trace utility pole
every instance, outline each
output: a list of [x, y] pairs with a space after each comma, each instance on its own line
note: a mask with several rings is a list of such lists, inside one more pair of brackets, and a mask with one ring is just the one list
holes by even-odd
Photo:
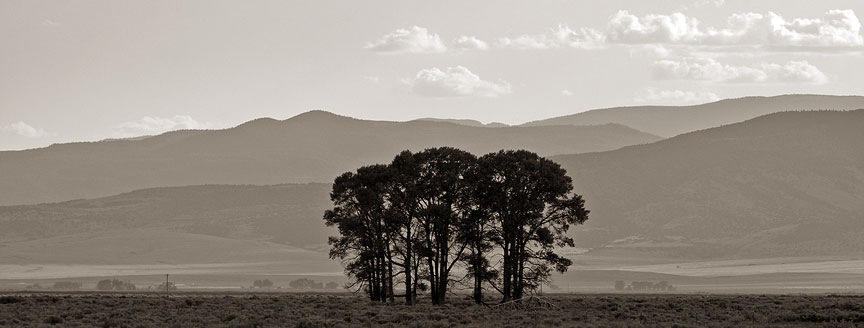
[[165, 284], [166, 288], [166, 292], [167, 294], [170, 290], [169, 287], [169, 282], [168, 277], [169, 279], [169, 274], [166, 274], [166, 282]]

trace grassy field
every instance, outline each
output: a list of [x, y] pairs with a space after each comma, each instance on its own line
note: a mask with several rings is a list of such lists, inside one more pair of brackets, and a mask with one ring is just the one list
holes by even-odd
[[706, 295], [662, 294], [610, 294], [554, 295], [542, 297], [553, 306], [515, 309], [498, 306], [477, 306], [463, 295], [454, 295], [447, 305], [434, 307], [423, 300], [416, 306], [374, 304], [358, 296], [349, 294], [298, 294], [180, 293], [167, 296], [155, 293], [82, 293], [37, 293], [0, 295], [0, 326], [44, 326], [59, 325], [71, 327], [186, 327], [197, 326], [220, 327], [440, 327], [523, 327], [530, 326], [553, 327], [618, 327], [641, 326], [682, 327], [775, 326], [852, 327], [864, 325], [864, 296], [848, 295]]

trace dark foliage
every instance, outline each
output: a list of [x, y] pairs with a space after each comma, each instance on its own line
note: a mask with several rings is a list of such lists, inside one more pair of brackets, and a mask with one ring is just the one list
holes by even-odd
[[[325, 223], [338, 229], [340, 236], [330, 238], [331, 258], [343, 260], [356, 288], [367, 292], [371, 300], [394, 303], [396, 284], [401, 281], [406, 304], [414, 304], [420, 284], [427, 285], [433, 304], [443, 304], [452, 284], [471, 280], [475, 303], [482, 303], [484, 286], [490, 286], [502, 293], [504, 301], [521, 298], [526, 290], [532, 291], [547, 282], [551, 271], [564, 272], [573, 262], [555, 253], [555, 248], [575, 245], [566, 233], [571, 225], [584, 223], [589, 218], [582, 197], [572, 193], [572, 182], [559, 165], [528, 151], [501, 151], [478, 158], [468, 152], [448, 147], [426, 149], [418, 153], [405, 151], [396, 156], [391, 164], [365, 166], [336, 178], [330, 195], [335, 207], [324, 214]], [[468, 274], [460, 280], [450, 274], [460, 264]], [[503, 254], [502, 260], [492, 263], [489, 257], [496, 252]]]

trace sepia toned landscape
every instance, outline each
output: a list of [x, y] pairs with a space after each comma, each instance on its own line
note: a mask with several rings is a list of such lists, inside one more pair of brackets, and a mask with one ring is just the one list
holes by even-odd
[[506, 6], [485, 1], [470, 4], [385, 1], [365, 4], [336, 1], [239, 3], [98, 1], [79, 7], [73, 2], [15, 0], [0, 4], [0, 34], [8, 38], [8, 51], [0, 52], [0, 326], [167, 327], [655, 327], [854, 327], [864, 325], [864, 95], [864, 38], [857, 15], [864, 7], [855, 1], [830, 0], [823, 3], [717, 0], [513, 3]]

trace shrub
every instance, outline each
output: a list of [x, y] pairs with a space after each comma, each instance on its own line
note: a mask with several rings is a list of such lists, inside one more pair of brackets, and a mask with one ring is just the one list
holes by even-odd
[[55, 316], [51, 316], [47, 318], [46, 318], [44, 322], [51, 325], [54, 325], [63, 323], [63, 319], [59, 317]]

